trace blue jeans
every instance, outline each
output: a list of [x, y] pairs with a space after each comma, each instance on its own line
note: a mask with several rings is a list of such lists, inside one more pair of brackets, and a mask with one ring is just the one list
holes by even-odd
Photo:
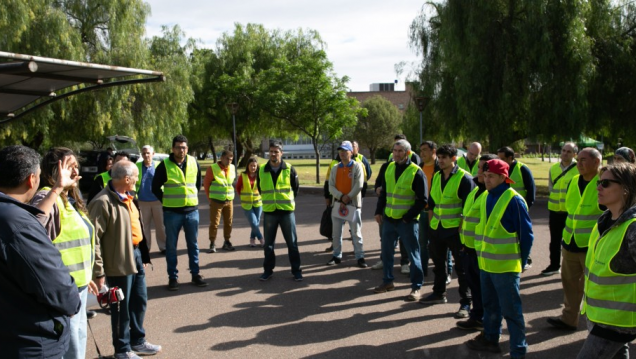
[[301, 264], [297, 241], [295, 218], [294, 212], [268, 213], [267, 211], [264, 215], [264, 257], [265, 257], [263, 265], [264, 269], [264, 273], [271, 274], [275, 268], [276, 260], [274, 245], [278, 227], [280, 226], [284, 239], [287, 245], [292, 274], [301, 273], [300, 265]]
[[389, 283], [394, 281], [393, 273], [395, 246], [399, 237], [407, 251], [410, 261], [410, 277], [412, 290], [419, 290], [423, 283], [423, 271], [420, 259], [420, 251], [418, 239], [418, 222], [412, 222], [406, 223], [401, 220], [393, 222], [383, 215], [382, 222], [381, 251], [381, 258], [384, 266], [383, 271], [383, 279], [384, 283]]
[[[353, 220], [348, 224], [351, 230], [352, 240], [354, 248], [355, 258], [358, 259], [364, 258], [363, 241], [361, 231], [361, 209], [357, 208]], [[333, 229], [332, 233], [333, 243], [333, 257], [342, 258], [342, 231], [344, 226], [345, 220], [336, 217], [332, 217]]]
[[169, 278], [178, 278], [177, 261], [177, 243], [179, 232], [183, 226], [188, 253], [190, 273], [196, 276], [199, 272], [199, 252], [197, 239], [198, 237], [199, 213], [197, 209], [195, 211], [184, 213], [180, 213], [169, 211], [164, 211], [164, 225], [166, 232], [166, 253], [167, 271]]
[[143, 327], [143, 323], [147, 306], [147, 292], [145, 274], [139, 249], [134, 249], [134, 257], [138, 273], [125, 276], [106, 277], [109, 287], [118, 287], [123, 291], [124, 299], [118, 304], [111, 304], [111, 324], [113, 345], [115, 349], [115, 353], [123, 353], [131, 351], [131, 346], [142, 344], [145, 340], [145, 331]]
[[79, 290], [79, 295], [81, 303], [81, 307], [78, 313], [71, 318], [69, 327], [70, 333], [69, 349], [63, 356], [64, 359], [84, 359], [86, 356], [87, 330], [87, 326], [86, 305], [88, 297], [88, 290], [86, 286], [85, 288]]
[[260, 222], [260, 219], [262, 211], [262, 207], [253, 207], [248, 210], [244, 210], [245, 215], [251, 227], [250, 239], [254, 238], [259, 240], [263, 239], [259, 226]]
[[525, 330], [525, 323], [522, 310], [522, 306], [519, 287], [520, 273], [491, 273], [481, 270], [480, 275], [484, 316], [483, 322], [485, 339], [491, 342], [498, 343], [501, 332], [502, 324], [502, 318], [506, 319], [508, 330], [510, 334], [510, 355], [512, 358], [525, 356], [528, 345], [526, 341]]

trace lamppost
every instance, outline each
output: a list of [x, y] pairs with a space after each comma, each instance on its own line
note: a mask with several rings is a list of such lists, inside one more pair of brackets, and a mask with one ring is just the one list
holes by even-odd
[[235, 166], [235, 170], [237, 173], [237, 168], [236, 170], [238, 158], [237, 157], [237, 151], [236, 147], [237, 143], [236, 138], [236, 133], [235, 116], [238, 110], [239, 104], [234, 102], [232, 103], [227, 104], [227, 105], [230, 110], [232, 114], [233, 126], [233, 147], [234, 159], [233, 161]]
[[415, 99], [419, 112], [419, 118], [420, 132], [419, 130], [420, 136], [420, 145], [423, 141], [422, 114], [428, 103], [430, 99], [429, 97], [416, 97]]

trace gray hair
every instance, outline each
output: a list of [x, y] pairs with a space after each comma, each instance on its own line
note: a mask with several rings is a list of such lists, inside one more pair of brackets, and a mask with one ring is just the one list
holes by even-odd
[[403, 147], [407, 153], [408, 152], [411, 151], [411, 145], [408, 141], [404, 139], [399, 139], [401, 140], [398, 140], [394, 143], [393, 148], [397, 145]]
[[120, 161], [113, 165], [111, 172], [111, 176], [113, 180], [121, 180], [127, 177], [133, 177], [136, 166], [136, 164], [132, 162], [128, 161]]
[[578, 147], [576, 143], [572, 142], [565, 142], [563, 146], [564, 147], [568, 145], [571, 147], [572, 147], [573, 152], [576, 154], [578, 153]]
[[596, 149], [592, 147], [585, 147], [587, 148], [583, 148], [580, 152], [584, 152], [588, 153], [592, 158], [599, 160], [599, 169], [601, 168], [602, 164], [602, 156], [600, 152]]
[[151, 152], [154, 152], [154, 148], [152, 146], [148, 145], [144, 145], [142, 148], [142, 150], [147, 149]]

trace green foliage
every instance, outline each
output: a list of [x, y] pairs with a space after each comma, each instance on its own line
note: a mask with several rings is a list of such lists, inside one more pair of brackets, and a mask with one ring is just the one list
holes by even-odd
[[376, 150], [383, 147], [390, 146], [393, 142], [394, 135], [400, 132], [400, 127], [402, 120], [402, 115], [396, 107], [388, 100], [381, 96], [377, 95], [366, 100], [361, 106], [367, 111], [366, 116], [359, 116], [358, 123], [354, 132], [354, 136], [358, 141], [360, 145], [369, 149], [371, 156], [371, 163], [375, 163], [375, 158]]

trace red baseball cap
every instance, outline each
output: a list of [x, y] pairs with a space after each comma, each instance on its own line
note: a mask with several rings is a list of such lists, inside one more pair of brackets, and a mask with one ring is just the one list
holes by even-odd
[[509, 164], [499, 159], [494, 159], [486, 162], [483, 169], [484, 172], [489, 172], [497, 174], [504, 175], [506, 178], [505, 182], [509, 184], [516, 183], [512, 180], [511, 180], [508, 174], [509, 172]]

